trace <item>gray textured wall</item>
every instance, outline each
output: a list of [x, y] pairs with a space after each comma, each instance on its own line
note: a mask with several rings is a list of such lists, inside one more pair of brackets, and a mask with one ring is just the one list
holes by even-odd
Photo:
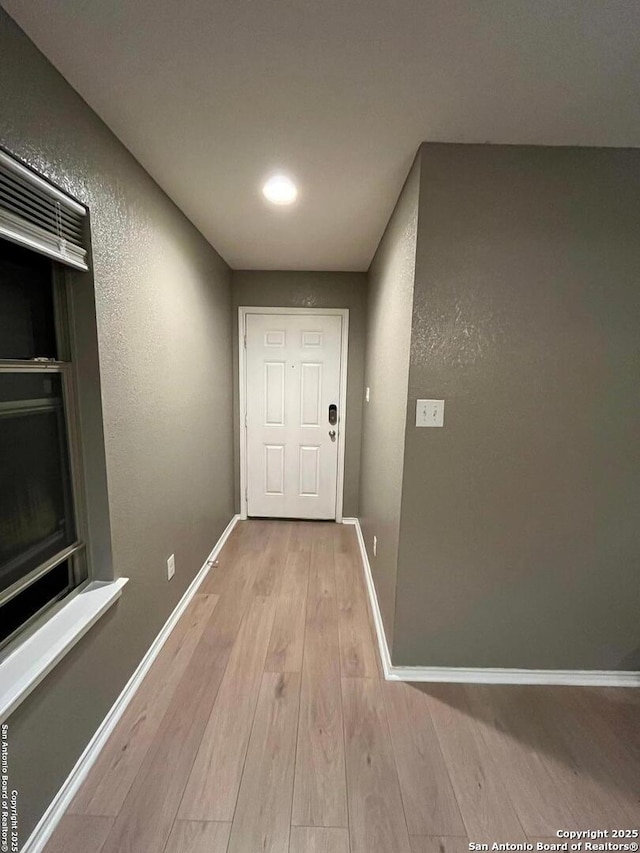
[[239, 477], [239, 465], [238, 338], [238, 306], [317, 308], [349, 308], [349, 339], [347, 393], [347, 424], [345, 450], [345, 473], [343, 514], [349, 518], [359, 515], [359, 491], [364, 361], [366, 318], [367, 281], [365, 272], [234, 271], [232, 277], [234, 316], [233, 322], [234, 370], [234, 431], [235, 495], [237, 512], [240, 506]]
[[[425, 144], [423, 148], [418, 241], [393, 661], [398, 665], [482, 666], [577, 669], [640, 669], [640, 585], [638, 578], [640, 491], [638, 444], [640, 417], [640, 151], [628, 150]], [[445, 429], [415, 429], [415, 399], [422, 396], [446, 399]]]
[[[231, 318], [230, 270], [104, 125], [0, 9], [0, 120], [3, 145], [89, 205], [91, 212], [97, 325], [114, 568], [115, 575], [132, 578], [117, 606], [92, 629], [10, 718], [11, 784], [20, 790], [21, 839], [26, 838], [229, 520], [233, 512]], [[167, 583], [166, 557], [176, 554], [176, 578]]]
[[[405, 432], [406, 399], [409, 367], [412, 302], [413, 296], [420, 171], [416, 158], [368, 273], [369, 283], [365, 385], [370, 387], [370, 402], [364, 403], [363, 416], [360, 514], [362, 528], [388, 642], [391, 648], [393, 635]], [[377, 536], [377, 557], [373, 556], [373, 535]]]

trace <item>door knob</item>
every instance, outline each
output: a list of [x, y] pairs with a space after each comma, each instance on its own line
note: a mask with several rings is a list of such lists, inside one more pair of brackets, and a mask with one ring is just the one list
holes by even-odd
[[329, 435], [332, 441], [335, 441], [336, 437], [336, 431], [334, 430], [330, 430], [329, 433]]

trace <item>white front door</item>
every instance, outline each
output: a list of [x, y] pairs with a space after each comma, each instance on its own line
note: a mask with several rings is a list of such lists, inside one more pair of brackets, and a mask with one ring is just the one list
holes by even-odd
[[343, 414], [340, 410], [342, 316], [316, 313], [272, 314], [247, 313], [245, 367], [247, 512], [250, 516], [314, 519], [335, 519], [338, 472], [338, 436]]

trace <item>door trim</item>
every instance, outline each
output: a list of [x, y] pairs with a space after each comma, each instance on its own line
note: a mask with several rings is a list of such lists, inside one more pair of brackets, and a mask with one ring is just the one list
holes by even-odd
[[343, 510], [345, 455], [347, 385], [349, 308], [315, 308], [257, 307], [239, 306], [238, 312], [239, 396], [240, 458], [240, 518], [244, 520], [248, 518], [247, 484], [247, 464], [246, 383], [246, 343], [245, 332], [247, 315], [254, 314], [296, 315], [320, 315], [341, 316], [342, 326], [340, 364], [340, 392], [339, 396], [340, 414], [338, 436], [338, 459], [336, 505], [336, 522], [342, 522]]

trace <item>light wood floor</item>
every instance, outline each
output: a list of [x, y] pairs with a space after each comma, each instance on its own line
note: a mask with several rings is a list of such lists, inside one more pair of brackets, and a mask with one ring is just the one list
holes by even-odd
[[170, 637], [48, 845], [47, 853], [388, 853], [464, 853], [470, 842], [553, 840], [557, 829], [634, 829], [640, 824], [640, 698], [636, 690], [402, 684], [382, 680], [353, 527], [322, 523], [250, 521], [238, 524], [214, 568]]

